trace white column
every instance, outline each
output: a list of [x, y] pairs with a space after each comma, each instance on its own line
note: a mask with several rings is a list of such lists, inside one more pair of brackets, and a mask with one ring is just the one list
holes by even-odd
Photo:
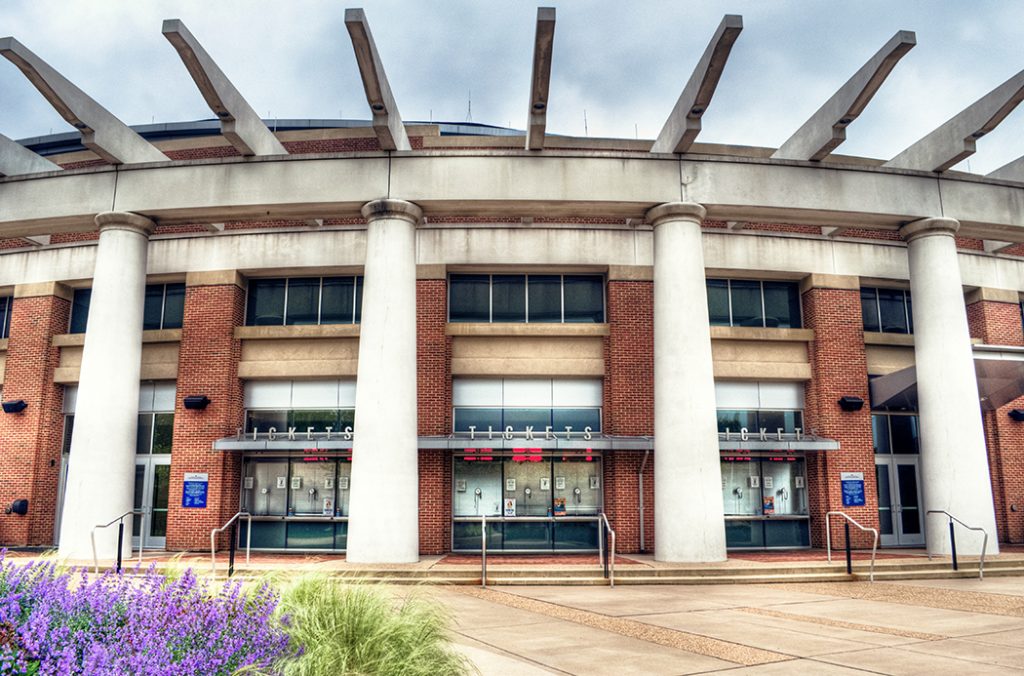
[[[900, 234], [907, 242], [914, 325], [914, 340], [920, 422], [922, 494], [925, 510], [945, 510], [971, 526], [980, 526], [989, 532], [989, 553], [998, 553], [994, 508], [977, 383], [954, 235], [960, 222], [947, 218], [930, 218], [912, 222], [901, 229]], [[926, 540], [929, 554], [950, 554], [949, 532], [945, 516], [926, 516]], [[957, 528], [957, 553], [976, 554], [981, 552], [982, 536]]]
[[366, 204], [361, 211], [368, 222], [356, 394], [347, 561], [370, 563], [405, 563], [419, 561], [416, 351], [416, 297], [415, 228], [423, 213], [415, 204], [399, 200], [383, 199]]
[[655, 559], [661, 561], [692, 562], [716, 562], [726, 559], [724, 517], [712, 359], [701, 228], [706, 209], [695, 203], [666, 203], [649, 210], [646, 218], [654, 226], [654, 299], [655, 491]]
[[[133, 213], [105, 212], [96, 217], [99, 235], [87, 327], [83, 352], [60, 536], [59, 553], [62, 558], [92, 560], [90, 533], [95, 525], [108, 522], [133, 508], [137, 425], [141, 362], [144, 297], [149, 237], [154, 227], [153, 221]], [[116, 526], [96, 532], [97, 553], [100, 559], [113, 559], [116, 555], [117, 530]], [[130, 559], [132, 522], [130, 517], [125, 519], [124, 554]]]

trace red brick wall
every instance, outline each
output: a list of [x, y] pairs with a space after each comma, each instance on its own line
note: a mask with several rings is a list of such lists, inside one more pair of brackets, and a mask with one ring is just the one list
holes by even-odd
[[[824, 515], [829, 510], [844, 511], [866, 527], [878, 527], [877, 497], [869, 404], [867, 369], [859, 291], [816, 288], [803, 293], [804, 327], [815, 330], [815, 337], [809, 346], [809, 357], [813, 376], [806, 386], [805, 428], [820, 435], [840, 442], [841, 450], [808, 453], [807, 462], [809, 507], [811, 516], [812, 546], [824, 546]], [[840, 472], [864, 472], [866, 505], [862, 507], [843, 507], [840, 486]], [[866, 403], [860, 412], [843, 412], [837, 402], [841, 396], [858, 396]], [[833, 526], [833, 542], [842, 542], [842, 524], [838, 518]], [[858, 546], [870, 546], [870, 540], [858, 531], [853, 543]]]
[[1019, 304], [990, 301], [980, 301], [966, 305], [970, 334], [972, 338], [977, 338], [986, 344], [1024, 346], [1024, 330], [1022, 326], [1021, 310]]
[[[605, 340], [605, 369], [603, 415], [603, 429], [606, 434], [640, 436], [654, 436], [653, 282], [647, 281], [614, 281], [608, 281], [607, 302], [609, 334]], [[637, 552], [640, 548], [639, 534], [638, 473], [644, 453], [632, 451], [609, 451], [604, 456], [604, 492], [605, 510], [618, 539], [618, 550], [622, 552]], [[652, 552], [654, 543], [653, 452], [645, 468], [645, 549]]]
[[[171, 471], [167, 542], [168, 550], [202, 550], [209, 546], [210, 531], [226, 522], [239, 508], [240, 474], [240, 456], [236, 453], [212, 450], [212, 441], [233, 434], [242, 423], [243, 401], [241, 383], [237, 375], [242, 343], [234, 338], [234, 328], [242, 323], [244, 315], [244, 292], [234, 284], [187, 287], [179, 359]], [[208, 507], [204, 509], [185, 508], [181, 506], [184, 472], [204, 472], [209, 474]], [[182, 403], [184, 396], [206, 394], [212, 401], [205, 410], [185, 410]]]
[[1011, 409], [1024, 409], [1024, 396], [994, 411], [987, 411], [983, 415], [998, 535], [998, 541], [1017, 544], [1024, 543], [1024, 422], [1013, 421], [1008, 414]]
[[0, 544], [14, 546], [53, 544], [57, 496], [61, 460], [63, 387], [53, 383], [54, 370], [59, 360], [59, 349], [51, 345], [52, 337], [65, 331], [69, 321], [70, 302], [55, 296], [15, 298], [13, 304], [3, 392], [4, 401], [23, 399], [29, 406], [20, 414], [0, 414], [0, 447], [3, 459], [0, 463], [0, 507], [8, 507], [14, 499], [29, 499], [29, 513], [25, 516], [0, 514]]
[[451, 518], [452, 512], [451, 497], [452, 485], [450, 452], [439, 449], [420, 449], [419, 454], [419, 504], [420, 508], [419, 527], [420, 554], [433, 555], [449, 552], [451, 546]]

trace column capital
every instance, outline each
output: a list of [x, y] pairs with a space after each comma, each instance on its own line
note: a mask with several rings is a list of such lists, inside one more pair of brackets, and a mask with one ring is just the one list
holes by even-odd
[[108, 230], [125, 230], [138, 233], [148, 238], [152, 235], [156, 225], [151, 219], [132, 212], [123, 212], [109, 211], [97, 214], [95, 222], [101, 232]]
[[706, 210], [701, 204], [690, 202], [670, 202], [658, 205], [648, 210], [645, 215], [645, 219], [655, 227], [668, 220], [686, 220], [699, 223], [703, 221], [706, 215]]
[[416, 224], [422, 219], [423, 213], [421, 208], [415, 204], [404, 200], [383, 198], [366, 203], [361, 210], [362, 215], [369, 222], [384, 218], [394, 218], [406, 220]]
[[899, 233], [902, 239], [908, 242], [921, 237], [936, 235], [952, 236], [959, 230], [960, 222], [955, 219], [943, 217], [934, 217], [916, 220], [905, 225], [900, 228]]

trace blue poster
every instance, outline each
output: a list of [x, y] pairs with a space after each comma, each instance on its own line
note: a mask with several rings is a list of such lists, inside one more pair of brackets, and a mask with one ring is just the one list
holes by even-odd
[[841, 472], [842, 502], [844, 507], [865, 505], [864, 474], [861, 472]]
[[182, 507], [187, 508], [206, 508], [207, 504], [208, 484], [208, 473], [185, 473], [184, 478], [182, 500]]

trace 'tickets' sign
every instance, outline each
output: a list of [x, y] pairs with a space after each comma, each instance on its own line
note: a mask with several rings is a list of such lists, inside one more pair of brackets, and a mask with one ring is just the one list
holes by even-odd
[[182, 499], [182, 507], [187, 508], [206, 508], [207, 504], [208, 484], [208, 473], [191, 473], [185, 472], [184, 477]]

